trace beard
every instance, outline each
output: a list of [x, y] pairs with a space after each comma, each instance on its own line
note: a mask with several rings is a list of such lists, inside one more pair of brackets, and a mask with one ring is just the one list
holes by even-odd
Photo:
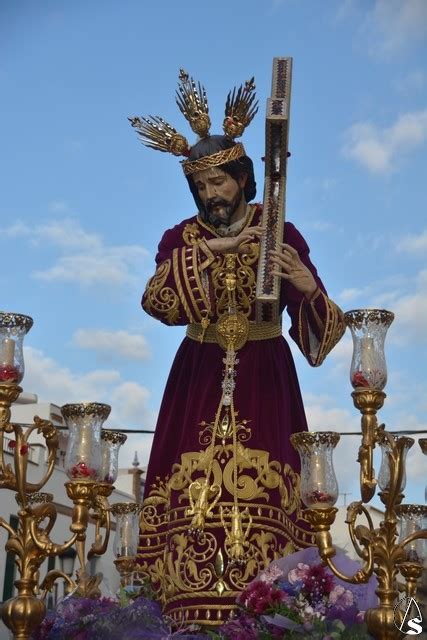
[[233, 215], [240, 205], [243, 195], [243, 188], [237, 192], [235, 197], [230, 201], [217, 197], [209, 199], [204, 207], [208, 222], [216, 228], [222, 225], [229, 226]]

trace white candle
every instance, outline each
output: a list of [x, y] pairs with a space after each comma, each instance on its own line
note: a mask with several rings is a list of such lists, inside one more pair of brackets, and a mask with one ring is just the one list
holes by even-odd
[[14, 366], [15, 345], [15, 341], [10, 338], [4, 338], [1, 342], [0, 358], [1, 364], [10, 366]]
[[122, 524], [120, 528], [121, 550], [121, 555], [124, 556], [133, 555], [134, 551], [133, 546], [134, 531], [133, 522], [133, 518], [127, 517], [123, 518]]
[[369, 372], [375, 368], [375, 350], [373, 338], [368, 336], [361, 339], [361, 355], [360, 366], [362, 372]]
[[325, 474], [324, 459], [322, 454], [316, 452], [313, 456], [312, 460], [311, 471], [311, 480], [312, 484], [318, 488], [323, 488], [325, 483]]

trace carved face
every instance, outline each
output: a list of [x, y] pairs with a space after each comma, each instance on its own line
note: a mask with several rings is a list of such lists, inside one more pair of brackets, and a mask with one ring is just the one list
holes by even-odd
[[242, 175], [237, 181], [231, 176], [223, 171], [218, 167], [213, 167], [202, 171], [194, 173], [193, 178], [199, 197], [203, 204], [209, 222], [214, 226], [229, 225], [233, 215], [241, 203], [243, 195], [243, 190], [246, 180], [246, 175]]

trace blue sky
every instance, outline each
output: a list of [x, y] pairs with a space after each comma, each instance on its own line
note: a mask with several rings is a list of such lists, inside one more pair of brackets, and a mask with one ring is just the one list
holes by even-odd
[[[287, 215], [307, 238], [311, 253], [331, 297], [344, 308], [384, 307], [397, 313], [385, 344], [389, 370], [388, 397], [379, 418], [391, 429], [426, 429], [427, 255], [426, 189], [427, 141], [427, 3], [423, 0], [333, 0], [323, 3], [313, 0], [229, 0], [150, 3], [136, 0], [4, 1], [0, 1], [1, 183], [0, 195], [1, 309], [30, 314], [36, 323], [27, 338], [25, 390], [38, 393], [40, 399], [58, 404], [88, 400], [108, 402], [113, 406], [110, 427], [153, 429], [170, 365], [184, 329], [164, 327], [144, 314], [138, 305], [163, 231], [196, 211], [177, 159], [142, 147], [127, 120], [128, 115], [160, 114], [191, 139], [192, 134], [173, 101], [180, 66], [206, 85], [214, 132], [220, 132], [226, 95], [232, 87], [254, 75], [261, 109], [242, 140], [254, 161], [258, 184], [258, 200], [262, 199], [265, 103], [270, 91], [272, 57], [289, 54], [294, 59], [287, 197]], [[316, 430], [354, 431], [359, 429], [359, 417], [352, 405], [348, 375], [352, 349], [348, 333], [321, 369], [312, 370], [294, 349], [310, 427]], [[336, 462], [341, 490], [357, 500], [357, 439], [343, 436]], [[408, 456], [408, 500], [423, 503], [426, 464], [417, 444]], [[143, 463], [147, 461], [151, 438], [134, 435], [124, 447], [121, 464], [129, 464], [136, 449]]]

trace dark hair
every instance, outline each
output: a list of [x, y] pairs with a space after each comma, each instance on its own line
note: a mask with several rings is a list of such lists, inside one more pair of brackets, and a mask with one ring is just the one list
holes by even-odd
[[[244, 156], [236, 160], [218, 166], [218, 168], [225, 172], [237, 181], [242, 174], [246, 174], [247, 178], [244, 190], [245, 199], [247, 203], [255, 198], [256, 192], [256, 184], [252, 160], [248, 156]], [[192, 147], [188, 160], [193, 161], [213, 154], [226, 149], [232, 148], [236, 144], [232, 139], [227, 136], [219, 135], [213, 135], [200, 140]], [[189, 184], [190, 189], [199, 211], [203, 219], [205, 218], [204, 206], [198, 195], [198, 190], [191, 174], [186, 176]]]

